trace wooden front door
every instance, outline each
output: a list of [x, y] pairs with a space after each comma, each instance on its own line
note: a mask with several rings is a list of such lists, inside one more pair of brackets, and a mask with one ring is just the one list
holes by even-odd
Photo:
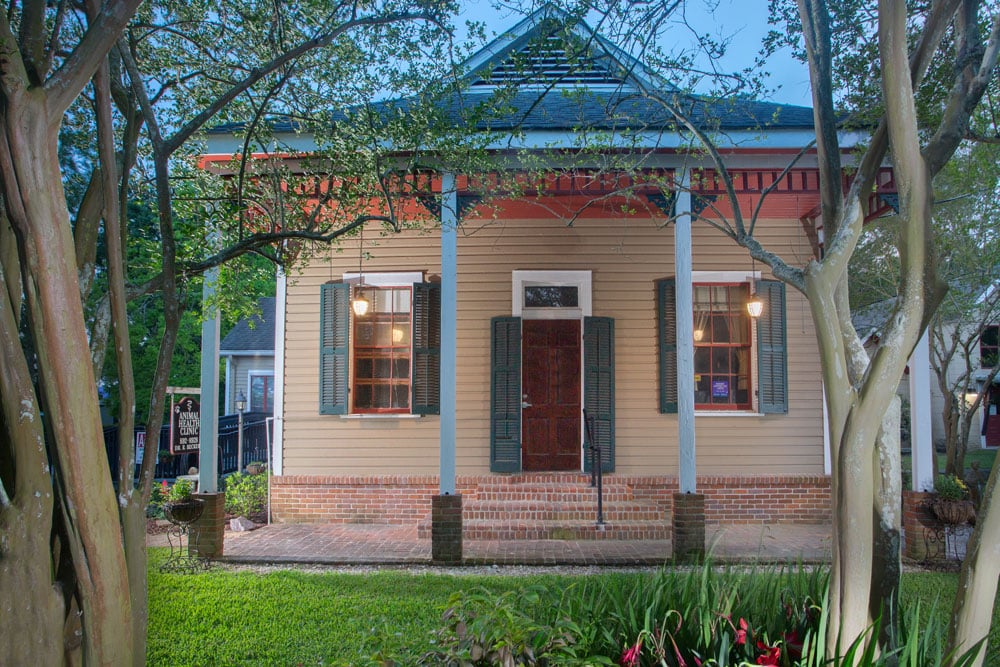
[[581, 467], [581, 345], [580, 321], [576, 320], [524, 320], [522, 327], [522, 391], [524, 395], [522, 410], [522, 468], [526, 471], [579, 471]]

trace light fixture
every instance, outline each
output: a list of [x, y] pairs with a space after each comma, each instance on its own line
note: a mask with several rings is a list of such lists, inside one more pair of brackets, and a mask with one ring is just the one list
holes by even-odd
[[240, 391], [236, 398], [235, 403], [236, 408], [238, 412], [243, 413], [247, 406], [247, 400], [243, 391]]
[[700, 328], [696, 328], [693, 333], [694, 339], [697, 342], [701, 341], [704, 336], [704, 331]]
[[363, 292], [364, 282], [362, 268], [363, 252], [363, 235], [364, 227], [362, 223], [360, 227], [359, 259], [358, 283], [354, 289], [354, 297], [352, 300], [352, 309], [356, 316], [361, 317], [365, 316], [368, 312], [370, 308], [370, 301], [365, 297]]
[[760, 317], [763, 311], [764, 304], [756, 292], [756, 280], [755, 259], [751, 253], [752, 269], [750, 280], [750, 293], [749, 298], [746, 304], [747, 311], [750, 317], [755, 319]]

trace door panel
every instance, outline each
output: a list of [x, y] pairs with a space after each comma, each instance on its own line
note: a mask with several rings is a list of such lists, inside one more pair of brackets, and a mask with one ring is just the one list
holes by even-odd
[[523, 351], [522, 383], [525, 406], [522, 411], [523, 435], [522, 465], [524, 470], [544, 471], [581, 470], [581, 372], [580, 363], [581, 347], [580, 322], [576, 320], [525, 320], [522, 325]]
[[988, 390], [988, 399], [985, 406], [986, 413], [984, 416], [983, 434], [985, 437], [985, 445], [989, 447], [996, 447], [1000, 446], [1000, 387], [992, 386]]

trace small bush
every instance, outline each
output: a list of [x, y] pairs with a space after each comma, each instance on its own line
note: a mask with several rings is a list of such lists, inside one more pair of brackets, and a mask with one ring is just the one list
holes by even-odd
[[184, 502], [190, 500], [194, 491], [194, 484], [189, 480], [185, 479], [181, 479], [176, 481], [174, 485], [170, 489], [168, 493], [168, 502]]
[[147, 518], [155, 518], [160, 519], [164, 518], [163, 507], [164, 502], [166, 502], [168, 493], [165, 480], [162, 485], [153, 485], [151, 492], [149, 504], [147, 505], [146, 514]]
[[268, 474], [249, 475], [244, 473], [235, 473], [227, 478], [225, 482], [225, 509], [227, 513], [250, 518], [261, 517], [266, 511]]
[[946, 475], [942, 474], [937, 477], [934, 484], [935, 491], [940, 498], [944, 500], [962, 500], [968, 497], [969, 491], [968, 486], [960, 479], [954, 475]]

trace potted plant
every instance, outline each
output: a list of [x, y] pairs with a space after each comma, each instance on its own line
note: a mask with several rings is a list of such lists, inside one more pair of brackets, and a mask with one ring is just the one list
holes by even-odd
[[186, 479], [178, 479], [170, 489], [167, 496], [167, 501], [163, 504], [164, 513], [171, 522], [178, 523], [190, 523], [194, 521], [201, 515], [203, 508], [203, 501], [193, 497], [194, 488], [192, 482]]
[[975, 506], [969, 498], [969, 488], [961, 479], [954, 475], [939, 475], [935, 481], [935, 490], [936, 496], [931, 503], [931, 509], [940, 521], [947, 524], [960, 525], [972, 521], [975, 517]]

